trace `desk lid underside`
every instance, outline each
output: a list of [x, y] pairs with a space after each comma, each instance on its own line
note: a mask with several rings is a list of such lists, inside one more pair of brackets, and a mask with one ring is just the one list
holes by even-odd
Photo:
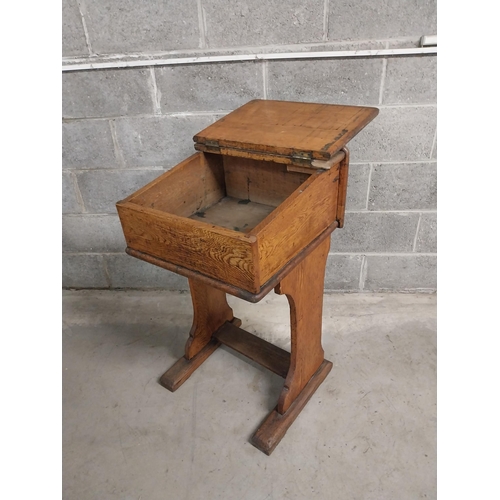
[[324, 161], [331, 159], [334, 154], [340, 150], [372, 120], [376, 117], [379, 111], [377, 108], [369, 107], [263, 100], [254, 100], [233, 111], [194, 136], [195, 143], [213, 148], [223, 148], [230, 154], [230, 149], [273, 155]]

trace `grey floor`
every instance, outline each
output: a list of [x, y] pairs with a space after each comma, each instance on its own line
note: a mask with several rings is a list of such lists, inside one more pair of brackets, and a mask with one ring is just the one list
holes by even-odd
[[[128, 291], [65, 291], [63, 297], [63, 499], [91, 500], [222, 499], [234, 500], [297, 499], [407, 499], [436, 498], [436, 295], [370, 294], [325, 295], [323, 341], [325, 357], [333, 362], [334, 368], [269, 458], [247, 442], [269, 411], [274, 407], [284, 380], [224, 347], [218, 349], [177, 392], [171, 393], [158, 384], [158, 377], [183, 354], [183, 348], [193, 317], [188, 293]], [[289, 316], [286, 298], [272, 293], [258, 304], [251, 304], [229, 297], [230, 303], [244, 328], [289, 349]]]

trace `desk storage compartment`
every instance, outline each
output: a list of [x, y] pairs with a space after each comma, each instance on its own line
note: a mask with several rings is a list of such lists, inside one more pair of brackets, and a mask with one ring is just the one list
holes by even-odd
[[345, 199], [345, 184], [339, 189], [339, 163], [326, 170], [311, 170], [311, 174], [287, 170], [286, 164], [208, 153], [198, 152], [119, 203], [117, 208], [128, 248], [178, 266], [227, 283], [252, 293], [258, 293], [263, 285], [287, 263], [334, 222], [342, 211]]

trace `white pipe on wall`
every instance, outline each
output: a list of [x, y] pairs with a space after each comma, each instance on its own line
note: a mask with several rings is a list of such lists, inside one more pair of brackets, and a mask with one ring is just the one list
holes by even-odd
[[251, 61], [256, 60], [318, 59], [368, 57], [378, 57], [412, 55], [437, 54], [437, 46], [431, 47], [408, 48], [394, 49], [377, 49], [338, 51], [302, 52], [252, 54], [213, 56], [205, 56], [181, 58], [167, 58], [132, 60], [118, 60], [102, 62], [97, 62], [73, 63], [69, 62], [63, 65], [62, 71], [77, 71], [99, 69], [126, 68], [137, 67], [179, 65], [207, 63]]
[[436, 46], [437, 46], [437, 35], [425, 35], [421, 37], [420, 43], [421, 47]]

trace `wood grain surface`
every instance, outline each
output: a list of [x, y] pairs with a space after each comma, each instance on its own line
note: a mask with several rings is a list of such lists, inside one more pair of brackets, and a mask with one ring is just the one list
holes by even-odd
[[168, 369], [160, 378], [159, 383], [171, 392], [175, 392], [196, 370], [221, 344], [215, 339], [211, 339], [195, 356], [189, 359], [183, 356]]
[[251, 153], [260, 154], [268, 154], [312, 160], [328, 160], [344, 146], [372, 120], [376, 117], [379, 111], [377, 108], [369, 107], [338, 105], [269, 100], [253, 100], [225, 116], [195, 135], [193, 139], [196, 143], [214, 151], [230, 155], [232, 151], [245, 151], [251, 158]]
[[337, 165], [326, 171], [316, 171], [289, 197], [251, 232], [257, 239], [261, 283], [265, 283], [269, 279], [287, 262], [296, 255], [328, 227], [336, 218], [339, 173]]
[[187, 217], [212, 205], [220, 200], [225, 194], [224, 172], [221, 155], [196, 153], [157, 178], [127, 198], [122, 202], [129, 202], [180, 216]]
[[183, 267], [134, 249], [129, 247], [126, 248], [126, 253], [134, 257], [149, 263], [176, 273], [186, 277], [201, 281], [213, 287], [235, 296], [251, 303], [257, 303], [265, 297], [294, 267], [325, 240], [338, 226], [338, 222], [334, 221], [330, 226], [291, 260], [284, 265], [281, 269], [266, 282], [261, 287], [258, 292], [252, 293], [247, 290], [224, 281], [212, 278], [198, 271]]
[[270, 455], [283, 438], [288, 430], [312, 396], [324, 380], [333, 367], [330, 361], [324, 360], [316, 372], [311, 378], [299, 395], [291, 405], [286, 413], [283, 414], [279, 412], [277, 407], [268, 415], [251, 438], [251, 442], [254, 446], [267, 455]]
[[324, 360], [324, 353], [321, 340], [324, 280], [326, 262], [330, 245], [330, 239], [326, 239], [285, 277], [276, 288], [276, 294], [286, 294], [290, 307], [291, 343], [291, 355], [290, 368], [281, 394], [278, 402], [277, 411], [281, 414], [285, 413], [300, 393]]
[[240, 199], [228, 197], [224, 197], [212, 206], [202, 211], [194, 213], [190, 218], [196, 220], [221, 227], [244, 233], [248, 233], [271, 213], [275, 207], [255, 202], [245, 199]]
[[188, 340], [185, 347], [185, 355], [186, 359], [190, 359], [200, 352], [209, 342], [214, 332], [218, 330], [224, 323], [232, 321], [234, 317], [233, 311], [227, 302], [226, 295], [223, 291], [212, 287], [198, 280], [189, 279], [189, 284], [193, 308], [193, 321]]
[[117, 206], [126, 241], [128, 247], [188, 268], [196, 270], [210, 277], [227, 282], [255, 293], [260, 289], [258, 270], [255, 269], [256, 237], [152, 209], [143, 207], [131, 202], [124, 202]]
[[306, 181], [312, 172], [302, 173], [288, 172], [285, 165], [269, 162], [228, 156], [224, 156], [223, 161], [225, 177], [226, 191], [228, 196], [276, 207], [286, 200], [298, 187]]
[[226, 323], [214, 334], [214, 338], [223, 344], [244, 355], [261, 365], [284, 378], [286, 377], [290, 366], [290, 353], [238, 327], [233, 323]]

